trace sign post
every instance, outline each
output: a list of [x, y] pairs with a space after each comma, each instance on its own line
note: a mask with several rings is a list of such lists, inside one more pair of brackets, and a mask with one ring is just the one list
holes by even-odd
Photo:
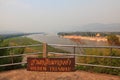
[[45, 80], [46, 78], [46, 72], [68, 72], [75, 71], [75, 57], [73, 58], [47, 58], [48, 54], [47, 47], [47, 43], [43, 43], [43, 58], [32, 58], [28, 57], [27, 60], [27, 70], [30, 71], [36, 71], [45, 72]]
[[33, 71], [48, 72], [70, 72], [75, 70], [75, 58], [27, 58], [27, 62], [28, 62], [27, 66], [27, 70], [29, 71]]
[[48, 51], [47, 50], [47, 43], [43, 43], [43, 58], [47, 58]]

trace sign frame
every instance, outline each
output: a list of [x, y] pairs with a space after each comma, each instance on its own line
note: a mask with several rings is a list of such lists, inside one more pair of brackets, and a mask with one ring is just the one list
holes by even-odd
[[75, 58], [36, 58], [28, 57], [27, 60], [27, 71], [32, 71], [47, 72], [71, 72], [75, 71]]

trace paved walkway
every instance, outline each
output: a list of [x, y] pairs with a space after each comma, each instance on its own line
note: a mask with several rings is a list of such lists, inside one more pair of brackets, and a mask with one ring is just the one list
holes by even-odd
[[26, 69], [21, 69], [19, 70], [15, 70], [3, 72], [0, 72], [0, 80], [120, 80], [120, 76], [116, 76], [104, 74], [94, 73], [87, 72], [83, 71], [69, 72], [38, 72], [30, 71], [26, 71]]

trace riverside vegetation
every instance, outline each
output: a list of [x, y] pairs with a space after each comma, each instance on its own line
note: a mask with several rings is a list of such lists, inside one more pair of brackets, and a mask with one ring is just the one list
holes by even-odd
[[[111, 66], [120, 67], [120, 60], [118, 57], [117, 59], [113, 58], [103, 58], [89, 57], [79, 57], [78, 60], [78, 62], [82, 63], [91, 64], [98, 65]], [[91, 55], [106, 56], [113, 56], [120, 57], [120, 49], [112, 49], [100, 48], [102, 49], [98, 48], [100, 49], [96, 48], [91, 48], [93, 49], [89, 48], [86, 48], [88, 49], [84, 49], [84, 50], [86, 54], [87, 55]], [[120, 77], [120, 69], [105, 68], [99, 67], [82, 66], [79, 65], [75, 68], [78, 69], [88, 71], [103, 73], [111, 74], [115, 75], [119, 75]], [[116, 35], [112, 34], [107, 36], [108, 44], [112, 46], [120, 46], [119, 36], [118, 38]]]
[[[91, 64], [98, 65], [111, 66], [120, 67], [120, 59], [119, 58], [117, 59], [111, 58], [113, 59], [109, 58], [103, 58], [89, 57], [78, 57], [78, 60], [76, 60], [80, 63]], [[105, 56], [114, 56], [118, 57], [119, 56], [120, 58], [120, 50], [118, 49], [113, 49], [112, 51], [109, 49], [104, 49], [106, 48], [101, 49], [97, 49], [93, 48], [94, 49], [89, 48], [88, 49], [84, 49], [84, 50], [86, 54], [86, 55], [90, 55]], [[79, 70], [83, 70], [93, 72], [105, 73], [109, 74], [118, 75], [120, 76], [120, 69], [113, 69], [109, 68], [95, 67], [85, 66], [77, 65], [76, 69]]]
[[[5, 39], [0, 41], [0, 47], [16, 46], [28, 45], [37, 44], [43, 44], [40, 42], [36, 41], [32, 39], [25, 37], [14, 37], [16, 38], [11, 38]], [[29, 53], [42, 52], [43, 48], [42, 50], [42, 45], [41, 46], [33, 47], [19, 48], [4, 49], [0, 49], [0, 56], [6, 56], [12, 54], [13, 55], [22, 54], [27, 53], [25, 54]], [[8, 58], [10, 57], [0, 58], [0, 65], [4, 64], [8, 64], [22, 62], [23, 58], [23, 56], [19, 56], [15, 57], [12, 57]], [[24, 67], [23, 65], [14, 65], [10, 66], [0, 67], [0, 71], [2, 71], [16, 69]], [[61, 52], [62, 53], [66, 51], [59, 49], [49, 46], [48, 47], [48, 51], [53, 52], [53, 51], [56, 52]], [[41, 55], [43, 54], [39, 54], [39, 57], [43, 56]]]
[[[99, 32], [72, 32], [68, 33], [62, 32], [57, 34], [60, 36], [72, 35], [75, 36], [73, 35], [88, 36], [86, 37], [93, 36], [91, 37], [95, 36], [93, 37], [97, 36], [95, 35], [99, 33], [101, 36], [99, 37], [106, 37], [108, 42], [108, 45], [111, 46], [120, 46], [120, 38], [118, 37], [120, 34], [119, 32], [107, 32], [109, 33], [105, 32], [107, 33]], [[77, 57], [77, 62], [80, 63], [89, 64], [98, 65], [111, 66], [120, 67], [120, 61], [119, 57], [118, 59], [111, 58], [113, 59], [109, 58], [102, 58], [92, 57], [86, 56], [88, 57]], [[102, 49], [98, 48], [83, 48], [85, 49], [81, 49], [84, 51], [85, 55], [89, 55], [104, 56], [113, 56], [120, 57], [120, 49], [114, 49], [110, 50], [112, 49], [100, 48]], [[83, 70], [93, 72], [105, 73], [109, 74], [118, 75], [120, 76], [120, 69], [113, 69], [109, 68], [95, 67], [85, 66], [77, 65], [76, 68], [78, 70]], [[77, 43], [80, 43], [76, 41], [80, 41], [78, 40], [74, 41]]]
[[[120, 67], [120, 59], [114, 59], [106, 58], [102, 58], [86, 57], [79, 57], [76, 59], [78, 59], [77, 61], [81, 63], [94, 64], [98, 65], [113, 66]], [[17, 37], [15, 38], [11, 38], [3, 40], [0, 42], [0, 46], [12, 46], [25, 45], [40, 44], [42, 43], [37, 41], [36, 41], [29, 38], [23, 37]], [[4, 49], [0, 50], [0, 56], [4, 56], [9, 55], [12, 53], [13, 54], [22, 54], [26, 53], [37, 52], [42, 51], [42, 46], [38, 47], [30, 47], [24, 48], [8, 49]], [[88, 48], [83, 50], [86, 51], [84, 52], [88, 55], [93, 55], [108, 56], [120, 56], [120, 50], [118, 49], [113, 49], [112, 51], [109, 49], [101, 48], [103, 49], [98, 49], [92, 48], [94, 49]], [[120, 75], [120, 70], [118, 69], [103, 68], [99, 67], [93, 67], [85, 66], [77, 65], [76, 68], [78, 70], [83, 70], [93, 72], [105, 73], [109, 74]], [[22, 65], [15, 65], [17, 66], [1, 67], [0, 70], [1, 71], [15, 69], [23, 67]], [[0, 58], [0, 65], [3, 64], [7, 64], [11, 63], [11, 58]], [[65, 51], [51, 47], [50, 45], [48, 48], [48, 51], [57, 52], [63, 52], [61, 53], [65, 52]], [[14, 63], [19, 62], [21, 62], [23, 58], [24, 57], [14, 57], [13, 60]], [[110, 37], [109, 38], [110, 40]], [[41, 54], [40, 55], [41, 57]]]

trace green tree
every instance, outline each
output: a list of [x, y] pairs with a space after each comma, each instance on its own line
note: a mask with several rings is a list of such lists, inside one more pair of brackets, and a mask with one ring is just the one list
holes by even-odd
[[119, 37], [115, 36], [117, 35], [112, 34], [108, 36], [107, 39], [109, 44], [111, 45], [115, 45], [119, 46], [120, 44]]

